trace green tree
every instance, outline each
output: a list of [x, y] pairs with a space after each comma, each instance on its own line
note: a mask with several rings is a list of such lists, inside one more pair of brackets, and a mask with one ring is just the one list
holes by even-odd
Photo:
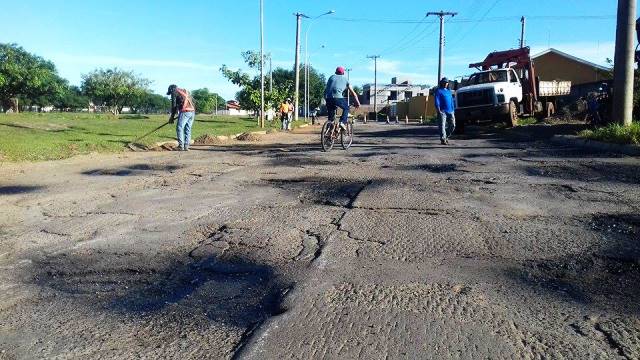
[[[224, 77], [234, 84], [240, 87], [240, 91], [236, 93], [236, 98], [244, 108], [257, 112], [260, 110], [260, 78], [258, 74], [252, 75], [241, 70], [232, 70], [224, 64], [220, 69]], [[295, 74], [294, 70], [288, 70], [280, 68], [276, 68], [272, 73], [273, 81], [273, 88], [270, 92], [267, 85], [265, 88], [265, 108], [275, 108], [287, 98], [293, 99], [295, 86]], [[326, 81], [324, 75], [319, 74], [316, 69], [310, 66], [309, 73], [310, 97], [310, 108], [319, 107], [323, 96]], [[260, 61], [260, 56], [258, 52], [252, 51], [246, 51], [242, 53], [243, 58], [250, 69], [259, 71]], [[300, 69], [300, 79], [303, 79], [300, 83], [300, 104], [304, 103], [304, 66]], [[264, 79], [268, 82], [268, 77]]]
[[147, 90], [135, 97], [131, 105], [133, 113], [152, 114], [165, 113], [171, 108], [171, 103], [169, 99], [165, 96], [153, 93]]
[[[324, 75], [319, 73], [313, 66], [309, 66], [309, 108], [310, 110], [320, 106], [322, 100], [324, 96], [324, 92], [326, 84], [326, 79]], [[304, 64], [301, 67], [300, 80], [300, 98], [301, 108], [304, 103]]]
[[90, 99], [83, 94], [80, 88], [76, 86], [66, 86], [60, 95], [53, 100], [52, 105], [58, 109], [62, 111], [76, 111], [84, 109], [89, 107]]
[[114, 68], [115, 69], [99, 69], [82, 76], [83, 81], [81, 86], [84, 93], [97, 105], [107, 106], [113, 114], [118, 115], [124, 106], [133, 106], [137, 100], [147, 92], [147, 88], [150, 83], [149, 80], [139, 77], [135, 73]]
[[46, 96], [54, 97], [60, 94], [63, 90], [64, 82], [58, 75], [55, 66], [52, 62], [35, 55], [29, 53], [19, 46], [15, 44], [0, 44], [0, 105], [5, 109], [12, 109], [17, 112], [18, 110], [18, 103], [17, 98], [26, 99], [33, 103], [38, 102], [44, 102]]
[[260, 90], [260, 79], [255, 77], [253, 79], [249, 74], [245, 73], [240, 69], [236, 70], [231, 70], [227, 65], [223, 65], [220, 69], [222, 75], [235, 85], [239, 86], [242, 89], [236, 93], [236, 100], [238, 100], [242, 107], [246, 109], [251, 110], [257, 113], [260, 109], [260, 101], [261, 97]]
[[356, 94], [361, 95], [362, 95], [363, 90], [362, 89], [360, 86], [354, 86], [353, 89]]
[[206, 87], [201, 89], [196, 89], [191, 92], [192, 97], [195, 102], [195, 105], [198, 112], [205, 113], [213, 113], [216, 108], [223, 109], [226, 103], [226, 101], [216, 93], [211, 93]]

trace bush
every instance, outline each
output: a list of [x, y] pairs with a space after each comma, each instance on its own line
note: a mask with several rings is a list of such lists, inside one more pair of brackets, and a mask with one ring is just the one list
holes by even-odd
[[617, 124], [610, 124], [605, 127], [592, 130], [585, 130], [579, 133], [580, 136], [588, 139], [621, 144], [631, 144], [640, 145], [640, 123], [634, 122], [631, 126], [627, 127]]

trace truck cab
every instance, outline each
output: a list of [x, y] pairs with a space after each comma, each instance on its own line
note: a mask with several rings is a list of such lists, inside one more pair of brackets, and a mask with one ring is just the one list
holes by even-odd
[[470, 76], [456, 92], [456, 117], [463, 120], [485, 119], [509, 115], [510, 107], [519, 104], [523, 98], [522, 84], [516, 71], [511, 68], [503, 68], [477, 72]]

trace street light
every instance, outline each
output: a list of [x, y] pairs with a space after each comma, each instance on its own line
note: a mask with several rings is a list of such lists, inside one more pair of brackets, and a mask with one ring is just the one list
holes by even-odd
[[309, 121], [308, 120], [309, 104], [308, 96], [309, 98], [309, 88], [308, 84], [309, 76], [309, 64], [308, 41], [308, 35], [314, 21], [322, 16], [334, 14], [335, 13], [334, 9], [322, 14], [315, 17], [311, 17], [305, 16], [306, 18], [310, 18], [310, 21], [306, 31], [305, 32], [305, 111], [304, 109], [305, 122]]
[[[350, 86], [350, 73], [352, 70], [352, 68], [348, 68], [346, 69], [347, 75], [347, 81]], [[350, 105], [350, 92], [351, 91], [347, 90], [347, 105]]]
[[[307, 58], [305, 64], [306, 64], [305, 69], [305, 111], [306, 114], [305, 117], [305, 121], [307, 121], [307, 117], [309, 112], [310, 112], [310, 87], [309, 83], [310, 79], [310, 57], [318, 52], [312, 52], [308, 54], [307, 53]], [[323, 43], [317, 50], [323, 49], [326, 47]]]

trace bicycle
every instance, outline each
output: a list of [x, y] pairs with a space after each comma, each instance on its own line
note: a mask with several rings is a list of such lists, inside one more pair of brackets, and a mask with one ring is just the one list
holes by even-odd
[[321, 137], [321, 142], [323, 151], [328, 152], [333, 148], [335, 141], [340, 137], [341, 146], [345, 151], [351, 147], [353, 140], [353, 130], [354, 124], [352, 119], [348, 119], [346, 126], [346, 129], [342, 129], [339, 124], [339, 120], [329, 121], [325, 122], [322, 128]]

